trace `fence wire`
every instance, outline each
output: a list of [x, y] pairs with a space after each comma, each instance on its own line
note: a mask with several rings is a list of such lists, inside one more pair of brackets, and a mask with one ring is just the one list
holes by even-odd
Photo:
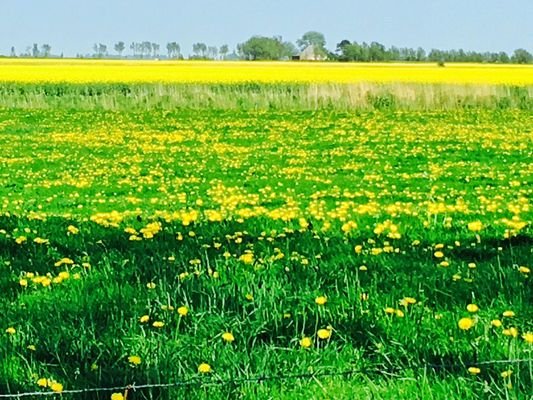
[[[229, 379], [223, 379], [214, 377], [206, 378], [197, 377], [175, 382], [165, 383], [143, 384], [137, 384], [133, 383], [129, 385], [123, 386], [92, 388], [62, 390], [61, 393], [40, 391], [19, 393], [15, 394], [0, 394], [0, 399], [18, 399], [32, 396], [36, 397], [57, 396], [65, 394], [83, 394], [94, 393], [135, 391], [146, 389], [165, 389], [195, 386], [201, 387], [212, 386], [235, 385], [247, 383], [258, 383], [272, 381], [305, 380], [327, 377], [344, 377], [357, 374], [373, 372], [378, 373], [384, 373], [383, 369], [351, 369], [340, 371], [328, 371], [278, 375], [267, 375]], [[471, 366], [506, 364], [531, 363], [533, 359], [491, 360], [478, 362], [474, 364], [467, 364]], [[465, 364], [429, 364], [409, 369], [418, 369], [427, 368], [434, 369], [465, 368]]]

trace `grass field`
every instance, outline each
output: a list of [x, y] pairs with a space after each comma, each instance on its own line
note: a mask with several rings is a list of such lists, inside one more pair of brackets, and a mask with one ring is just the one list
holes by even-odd
[[[203, 99], [187, 104], [141, 102], [142, 95], [124, 100], [120, 91], [194, 93], [194, 85], [175, 86], [15, 83], [1, 84], [0, 92], [9, 94], [0, 107], [0, 311], [0, 395], [36, 391], [67, 399], [121, 399], [128, 384], [188, 383], [182, 386], [127, 390], [127, 399], [225, 398], [530, 399], [533, 382], [533, 307], [532, 265], [533, 121], [529, 86], [459, 90], [463, 100], [476, 91], [494, 90], [491, 102], [432, 103], [410, 107], [410, 102], [363, 106], [280, 101], [284, 92], [310, 89], [302, 85], [196, 86], [202, 95], [220, 93], [216, 103]], [[233, 92], [249, 98], [270, 94], [276, 106], [236, 103], [228, 108]], [[115, 100], [115, 106], [100, 106], [88, 90], [100, 90], [97, 99]], [[112, 387], [121, 389], [69, 394], [69, 390]], [[431, 90], [454, 91], [454, 86], [435, 86]]]

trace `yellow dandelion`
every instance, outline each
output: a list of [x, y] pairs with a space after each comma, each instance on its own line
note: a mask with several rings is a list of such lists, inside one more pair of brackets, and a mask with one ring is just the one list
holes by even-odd
[[474, 232], [478, 232], [482, 230], [483, 228], [483, 224], [479, 221], [474, 221], [467, 224], [469, 230]]
[[116, 392], [118, 393], [113, 393], [111, 396], [111, 400], [125, 400], [124, 394]]
[[318, 296], [320, 297], [316, 297], [315, 302], [318, 305], [325, 305], [327, 302], [327, 297], [325, 296]]
[[502, 325], [502, 321], [498, 319], [495, 319], [491, 321], [491, 325], [496, 328], [500, 328]]
[[458, 322], [458, 327], [462, 330], [467, 330], [471, 329], [474, 325], [475, 323], [473, 319], [472, 318], [464, 317], [466, 318], [461, 318]]
[[48, 380], [45, 378], [41, 378], [37, 380], [37, 385], [41, 387], [47, 387], [48, 385]]
[[505, 311], [504, 311], [502, 315], [504, 316], [502, 317], [508, 317], [508, 318], [516, 316], [515, 315], [515, 313], [511, 310], [507, 310]]
[[512, 375], [513, 371], [511, 370], [506, 370], [501, 373], [501, 377], [505, 379], [510, 377]]
[[142, 316], [141, 316], [139, 320], [141, 324], [142, 323], [146, 323], [148, 322], [150, 318], [149, 315], [144, 315]]
[[524, 274], [529, 274], [530, 272], [530, 268], [524, 266], [520, 266], [519, 268], [519, 272], [520, 272]]
[[53, 392], [57, 393], [61, 393], [63, 390], [63, 386], [62, 384], [57, 382], [53, 382], [50, 386], [50, 388]]
[[201, 363], [198, 367], [198, 372], [204, 374], [206, 374], [212, 372], [212, 369], [210, 365], [206, 363]]
[[475, 304], [468, 304], [466, 308], [467, 308], [467, 311], [471, 313], [475, 313], [479, 311], [479, 307]]
[[514, 327], [509, 327], [511, 328], [505, 329], [502, 331], [503, 335], [508, 336], [515, 338], [518, 337], [518, 329]]
[[331, 330], [329, 329], [320, 329], [317, 331], [317, 335], [320, 339], [325, 340], [330, 338], [331, 336]]
[[525, 341], [525, 342], [529, 344], [533, 344], [533, 332], [525, 332], [522, 337]]
[[152, 326], [156, 328], [161, 328], [165, 326], [164, 322], [160, 321], [154, 321], [152, 325]]
[[234, 341], [235, 339], [234, 335], [230, 332], [226, 332], [222, 334], [222, 339], [226, 342], [230, 343]]
[[141, 357], [140, 357], [137, 355], [132, 355], [128, 357], [128, 362], [134, 365], [137, 365], [141, 364]]
[[189, 308], [186, 306], [180, 306], [182, 307], [178, 307], [177, 312], [180, 316], [184, 317], [188, 315], [189, 311]]
[[300, 346], [304, 348], [308, 348], [312, 346], [312, 339], [309, 337], [305, 337], [300, 340]]
[[480, 373], [482, 371], [479, 368], [475, 367], [469, 367], [468, 370], [469, 373], [473, 375], [476, 375]]
[[436, 251], [435, 253], [434, 251], [434, 257], [437, 258], [442, 258], [444, 257], [444, 253], [440, 251]]
[[16, 238], [15, 241], [18, 244], [22, 244], [26, 242], [27, 242], [27, 237], [23, 236], [20, 236]]
[[67, 228], [68, 233], [69, 233], [73, 235], [77, 235], [79, 233], [79, 229], [76, 227], [72, 225], [69, 225]]
[[13, 335], [16, 333], [16, 329], [13, 327], [8, 327], [5, 332], [8, 334]]

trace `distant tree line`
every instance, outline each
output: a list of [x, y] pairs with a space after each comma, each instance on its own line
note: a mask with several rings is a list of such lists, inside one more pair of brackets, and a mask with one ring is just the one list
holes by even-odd
[[387, 48], [378, 42], [364, 43], [351, 42], [348, 40], [344, 40], [337, 44], [335, 53], [330, 54], [330, 58], [342, 61], [377, 62], [404, 61], [433, 62], [441, 63], [450, 62], [500, 63], [513, 63], [524, 64], [533, 63], [533, 55], [524, 49], [516, 49], [513, 54], [509, 55], [505, 52], [482, 52], [458, 50], [443, 50], [433, 49], [428, 53], [422, 48], [418, 47], [417, 49], [405, 47], [401, 48], [393, 46]]
[[[262, 36], [253, 36], [246, 41], [237, 45], [236, 49], [231, 53], [228, 45], [216, 46], [211, 46], [201, 42], [194, 43], [189, 59], [221, 60], [232, 59], [255, 60], [284, 60], [298, 58], [302, 51], [306, 51], [306, 59], [325, 60], [347, 62], [351, 61], [362, 62], [435, 62], [441, 64], [452, 62], [499, 63], [533, 64], [533, 55], [525, 49], [517, 49], [511, 55], [504, 52], [482, 52], [458, 50], [444, 50], [432, 49], [428, 52], [421, 47], [415, 48], [393, 46], [389, 47], [377, 42], [368, 43], [364, 42], [360, 43], [346, 39], [337, 44], [334, 51], [327, 51], [325, 37], [321, 32], [311, 31], [304, 34], [295, 44], [283, 40], [281, 36], [266, 37]], [[166, 44], [166, 54], [161, 54], [160, 44], [148, 41], [133, 42], [128, 46], [123, 40], [113, 44], [113, 51], [109, 51], [108, 45], [96, 42], [92, 47], [93, 53], [85, 55], [78, 54], [78, 57], [109, 58], [123, 58], [126, 50], [130, 49], [130, 57], [145, 59], [156, 59], [160, 58], [175, 59], [184, 59], [180, 45], [176, 42], [170, 42]], [[39, 45], [35, 43], [18, 55], [24, 57], [55, 57], [49, 44]], [[15, 47], [11, 47], [10, 57], [17, 57]]]

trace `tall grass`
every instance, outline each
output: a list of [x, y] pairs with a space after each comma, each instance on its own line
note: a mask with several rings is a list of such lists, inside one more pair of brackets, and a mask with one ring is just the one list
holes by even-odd
[[277, 109], [309, 110], [327, 108], [338, 110], [398, 109], [410, 110], [476, 108], [507, 109], [508, 108], [533, 109], [533, 87], [474, 85], [395, 83], [380, 84], [374, 83], [338, 84], [124, 84], [30, 84], [5, 83], [0, 85], [0, 107], [9, 108], [37, 109], [66, 108], [89, 110], [140, 110], [148, 108], [169, 109], [181, 108], [194, 109], [207, 108], [256, 110]]

